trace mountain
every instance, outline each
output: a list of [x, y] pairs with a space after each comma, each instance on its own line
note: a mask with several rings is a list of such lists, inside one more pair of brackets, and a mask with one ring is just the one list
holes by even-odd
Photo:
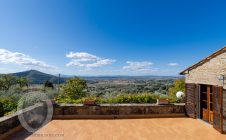
[[[96, 81], [111, 80], [109, 81], [116, 80], [128, 80], [126, 81], [135, 80], [160, 80], [173, 79], [184, 78], [180, 76], [144, 76], [122, 76], [118, 75], [120, 76], [78, 76], [88, 81]], [[25, 77], [29, 80], [31, 84], [42, 84], [46, 81], [48, 80], [53, 83], [56, 84], [58, 83], [58, 76], [56, 75], [52, 75], [48, 74], [35, 70], [31, 70], [27, 71], [15, 73], [11, 73], [10, 75], [20, 77]], [[60, 83], [64, 83], [67, 79], [72, 78], [77, 76], [67, 75], [61, 75], [60, 82]]]
[[[15, 73], [11, 73], [10, 75], [20, 77], [25, 77], [31, 82], [29, 83], [36, 84], [42, 84], [46, 81], [48, 80], [53, 83], [56, 84], [58, 83], [58, 77], [53, 75], [48, 74], [35, 70], [31, 70], [27, 71]], [[60, 83], [61, 83], [65, 82], [65, 78], [61, 78]]]

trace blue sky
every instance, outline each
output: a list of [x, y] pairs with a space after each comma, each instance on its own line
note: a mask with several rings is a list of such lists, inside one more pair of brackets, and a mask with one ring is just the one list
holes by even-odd
[[226, 45], [226, 22], [225, 1], [191, 0], [113, 0], [27, 0], [18, 1], [5, 0], [0, 0], [0, 73], [6, 73], [34, 69], [53, 74], [60, 73], [70, 75], [176, 75], [182, 70]]

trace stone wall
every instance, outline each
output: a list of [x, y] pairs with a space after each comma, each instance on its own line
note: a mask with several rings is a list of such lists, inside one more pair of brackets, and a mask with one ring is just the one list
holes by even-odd
[[[71, 119], [75, 118], [86, 119], [91, 119], [106, 118], [110, 119], [123, 118], [138, 118], [161, 117], [184, 117], [185, 115], [185, 108], [184, 104], [166, 105], [141, 104], [103, 104], [98, 106], [94, 106], [74, 105], [68, 104], [62, 105], [54, 104], [54, 110], [53, 119]], [[23, 112], [18, 112], [9, 116], [4, 117], [0, 118], [0, 139], [7, 139], [7, 137], [23, 129], [21, 125], [19, 120], [18, 115], [23, 115], [27, 117], [26, 122], [29, 122], [29, 125], [40, 121], [35, 117], [30, 117], [35, 114], [37, 116], [43, 115], [43, 113], [46, 109], [44, 104], [40, 103], [25, 109]]]
[[14, 133], [23, 129], [19, 120], [18, 116], [21, 115], [26, 116], [26, 122], [29, 122], [29, 125], [40, 120], [35, 120], [40, 118], [30, 117], [28, 116], [32, 116], [34, 114], [38, 115], [42, 115], [43, 114], [43, 110], [47, 110], [45, 109], [45, 105], [42, 103], [41, 103], [33, 106], [31, 106], [25, 109], [21, 112], [17, 112], [14, 114], [8, 116], [2, 117], [0, 119], [0, 139], [7, 139], [7, 137]]
[[106, 104], [101, 104], [103, 105], [95, 106], [74, 105], [58, 105], [54, 107], [54, 113], [53, 118], [55, 119], [80, 118], [89, 118], [93, 119], [98, 118], [107, 118], [111, 119], [118, 118], [129, 118], [158, 117], [180, 117], [185, 116], [185, 108], [184, 104], [172, 105], [161, 105], [141, 104], [118, 104], [114, 105]]
[[225, 90], [226, 88], [226, 80], [224, 85], [223, 84], [223, 82], [218, 81], [218, 77], [222, 74], [226, 76], [226, 52], [222, 54], [221, 54], [200, 66], [188, 72], [190, 73], [185, 75], [186, 79], [186, 83], [204, 84], [212, 85], [224, 86], [224, 87]]

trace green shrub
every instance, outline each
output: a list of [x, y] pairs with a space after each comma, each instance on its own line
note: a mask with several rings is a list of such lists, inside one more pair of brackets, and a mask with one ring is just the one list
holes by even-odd
[[181, 78], [183, 79], [178, 79], [174, 81], [174, 83], [169, 89], [169, 97], [168, 97], [170, 102], [175, 103], [179, 103], [183, 102], [183, 97], [182, 99], [178, 99], [176, 96], [176, 93], [179, 91], [185, 92], [185, 79]]
[[139, 94], [141, 95], [137, 94], [139, 95], [121, 95], [114, 97], [108, 99], [107, 102], [112, 103], [156, 103], [158, 96], [153, 94]]
[[63, 87], [63, 95], [64, 93], [66, 97], [67, 95], [67, 98], [74, 99], [78, 99], [86, 96], [86, 94], [85, 89], [87, 88], [86, 81], [80, 78], [71, 78], [73, 79], [69, 79], [65, 85]]
[[14, 86], [9, 89], [10, 90], [4, 91], [0, 91], [0, 98], [6, 98], [4, 97], [10, 98], [15, 102], [17, 103], [19, 99], [20, 99], [23, 94], [22, 90], [16, 86]]
[[57, 90], [53, 89], [47, 89], [47, 91], [46, 89], [44, 93], [48, 96], [49, 99], [54, 99], [59, 96], [59, 92]]
[[86, 99], [89, 99], [94, 100], [98, 103], [100, 104], [105, 103], [109, 103], [113, 104], [117, 103], [121, 104], [119, 103], [156, 103], [158, 98], [159, 98], [159, 95], [152, 94], [148, 93], [144, 94], [130, 95], [119, 95], [115, 97], [106, 98], [98, 97], [86, 97], [78, 99], [64, 98], [58, 98], [55, 100], [59, 103], [66, 103], [79, 104], [83, 104]]
[[18, 109], [22, 109], [26, 108], [35, 104], [44, 101], [42, 100], [46, 100], [48, 99], [46, 95], [46, 94], [38, 92], [28, 92], [30, 93], [26, 93], [25, 96], [24, 96], [21, 98], [20, 99], [18, 102]]
[[169, 96], [176, 101], [177, 101], [176, 93], [179, 91], [185, 92], [185, 79], [177, 79], [176, 81], [175, 79], [174, 85], [170, 88], [169, 89]]
[[11, 98], [7, 97], [1, 97], [0, 100], [0, 104], [2, 105], [4, 114], [9, 113], [7, 112], [15, 111], [17, 107], [17, 103], [14, 102]]

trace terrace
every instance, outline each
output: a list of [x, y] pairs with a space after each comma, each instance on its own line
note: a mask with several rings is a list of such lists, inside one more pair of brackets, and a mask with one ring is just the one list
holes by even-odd
[[99, 140], [113, 139], [116, 140], [120, 139], [129, 140], [139, 140], [137, 139], [147, 140], [151, 139], [156, 140], [166, 140], [170, 139], [177, 140], [185, 139], [189, 140], [201, 140], [205, 139], [212, 140], [226, 140], [226, 135], [221, 134], [215, 130], [209, 125], [201, 121], [189, 118], [154, 118], [152, 119], [133, 119], [111, 120], [54, 120], [49, 123], [45, 126], [32, 135], [27, 134], [26, 132], [22, 132], [15, 134], [11, 140], [25, 139], [30, 140], [55, 139], [67, 139], [90, 140], [88, 139]]
[[[185, 115], [184, 104], [157, 105], [155, 104], [117, 104], [113, 105], [107, 104], [103, 104], [99, 106], [90, 106], [78, 105], [63, 104], [59, 105], [54, 105], [54, 109], [53, 120], [32, 134], [21, 128], [20, 124], [15, 128], [17, 117], [16, 115], [10, 117], [1, 122], [1, 133], [3, 128], [5, 129], [4, 124], [9, 128], [11, 123], [15, 125], [7, 130], [8, 136], [3, 139], [17, 140], [21, 140], [25, 139], [29, 140], [60, 139], [76, 139], [83, 140], [92, 139], [96, 140], [115, 139], [147, 139], [162, 140], [172, 139], [176, 140], [187, 139], [197, 140], [206, 139], [213, 139], [222, 140], [226, 139], [226, 135], [223, 135], [213, 129], [211, 125], [199, 120], [188, 118]], [[33, 111], [40, 112], [40, 105], [34, 107], [26, 113], [28, 114]], [[9, 134], [10, 130], [12, 134]]]

